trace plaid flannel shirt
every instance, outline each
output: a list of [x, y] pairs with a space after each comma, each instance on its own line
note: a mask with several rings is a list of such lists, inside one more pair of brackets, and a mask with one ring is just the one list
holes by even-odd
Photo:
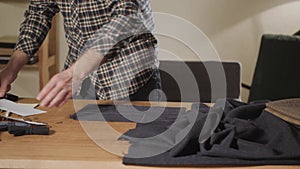
[[65, 62], [64, 69], [69, 68], [81, 55], [85, 50], [94, 49], [103, 55], [108, 60], [104, 64], [100, 65], [98, 69], [89, 75], [92, 82], [95, 86], [96, 95], [98, 99], [108, 100], [121, 99], [133, 94], [146, 83], [151, 76], [154, 69], [158, 69], [157, 52], [157, 42], [153, 34], [154, 27], [151, 8], [149, 0], [54, 0], [31, 0], [28, 9], [25, 13], [25, 20], [21, 23], [19, 39], [15, 49], [23, 51], [29, 56], [33, 56], [39, 48], [51, 27], [51, 21], [54, 15], [59, 12], [63, 15], [65, 34], [69, 49], [67, 57]]

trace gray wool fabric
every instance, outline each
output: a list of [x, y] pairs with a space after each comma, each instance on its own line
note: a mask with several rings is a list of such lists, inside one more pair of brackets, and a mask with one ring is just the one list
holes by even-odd
[[[166, 135], [160, 139], [148, 141], [133, 139], [129, 139], [131, 146], [127, 154], [123, 159], [123, 163], [127, 165], [160, 166], [216, 166], [220, 165], [225, 166], [265, 165], [300, 165], [300, 129], [294, 125], [283, 120], [265, 110], [266, 104], [262, 102], [247, 104], [233, 100], [227, 100], [223, 111], [223, 115], [221, 119], [218, 123], [217, 127], [205, 142], [199, 142], [199, 140], [204, 124], [208, 117], [208, 109], [200, 108], [196, 120], [193, 124], [187, 123], [188, 115], [182, 116], [174, 124], [170, 124], [158, 121], [154, 124], [142, 125], [144, 124], [137, 125], [136, 129], [129, 130], [125, 135], [138, 135], [147, 132], [157, 132], [163, 129], [170, 128], [174, 128], [178, 131], [188, 130], [187, 135], [179, 142], [173, 141], [178, 135]], [[164, 149], [168, 145], [170, 149], [156, 155], [145, 157], [149, 154], [149, 150], [153, 151], [157, 149]], [[136, 157], [137, 153], [141, 157]], [[165, 143], [173, 144], [172, 146]], [[215, 125], [211, 125], [213, 128]], [[176, 132], [179, 134], [182, 132]]]

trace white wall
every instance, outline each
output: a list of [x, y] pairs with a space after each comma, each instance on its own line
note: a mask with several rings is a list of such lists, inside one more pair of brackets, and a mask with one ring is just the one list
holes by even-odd
[[[292, 34], [300, 29], [300, 1], [296, 0], [183, 0], [152, 0], [152, 7], [155, 12], [161, 12], [168, 13], [182, 17], [191, 22], [205, 33], [210, 39], [216, 48], [222, 60], [235, 60], [241, 62], [242, 66], [242, 81], [248, 84], [251, 84], [253, 73], [257, 58], [260, 42], [261, 35], [265, 33], [288, 34]], [[187, 60], [193, 60], [196, 58], [191, 51], [176, 41], [163, 37], [159, 37], [160, 43], [160, 47], [171, 51], [183, 58]], [[246, 101], [248, 96], [248, 92], [243, 90], [242, 99]], [[162, 59], [173, 59], [171, 58], [165, 58], [165, 52], [158, 56]], [[190, 32], [186, 32], [188, 35]], [[168, 22], [165, 23], [167, 26]]]
[[[1, 0], [0, 3], [0, 36], [15, 36], [18, 34], [19, 30], [19, 26], [23, 19], [25, 9], [27, 8], [28, 0], [18, 1], [20, 0]], [[36, 68], [24, 68], [19, 74], [17, 80], [13, 83], [11, 92], [20, 96], [21, 97], [34, 97], [38, 94], [39, 88], [39, 79], [38, 69]], [[0, 69], [4, 67], [2, 65]]]
[[[152, 7], [154, 12], [160, 12], [169, 13], [183, 18], [190, 22], [205, 33], [210, 39], [216, 48], [222, 60], [236, 60], [241, 62], [243, 70], [242, 73], [243, 82], [250, 84], [252, 80], [253, 73], [258, 53], [260, 38], [263, 33], [268, 33], [291, 34], [300, 29], [300, 0], [152, 0]], [[18, 29], [15, 23], [21, 19], [14, 19], [22, 16], [24, 5], [15, 0], [2, 0], [0, 3], [0, 21], [4, 20], [9, 23], [13, 22], [12, 24], [5, 24], [0, 26], [0, 36], [2, 32], [9, 33], [15, 33]], [[162, 36], [158, 36], [160, 48], [171, 51], [180, 57], [185, 60], [196, 60], [197, 56], [187, 47], [178, 41]], [[67, 51], [62, 24], [62, 20], [60, 17], [59, 42], [60, 69], [62, 67]], [[30, 85], [25, 85], [30, 80], [24, 80], [26, 83], [22, 81], [14, 85], [24, 86], [25, 89], [30, 87]], [[160, 59], [173, 59], [163, 51], [159, 56]], [[192, 37], [191, 32], [182, 30], [187, 37]], [[246, 101], [247, 93], [243, 91], [242, 99]], [[14, 5], [7, 5], [8, 2]], [[33, 97], [36, 95], [33, 92]]]
[[27, 6], [27, 1], [6, 0], [1, 0], [0, 3], [0, 24], [1, 22], [0, 29], [0, 36], [11, 35], [17, 35], [19, 30], [19, 26], [21, 22], [23, 19], [24, 12]]

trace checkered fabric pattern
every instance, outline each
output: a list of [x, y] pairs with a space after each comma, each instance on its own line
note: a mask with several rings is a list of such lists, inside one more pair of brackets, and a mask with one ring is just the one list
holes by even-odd
[[21, 25], [19, 39], [15, 49], [23, 51], [30, 56], [34, 55], [40, 46], [46, 36], [48, 31], [51, 27], [51, 20], [56, 13], [61, 12], [64, 18], [64, 23], [65, 33], [69, 49], [68, 55], [65, 62], [64, 69], [69, 68], [87, 49], [94, 49], [106, 57], [107, 62], [99, 66], [98, 70], [91, 73], [90, 78], [95, 87], [97, 98], [105, 100], [112, 100], [125, 98], [134, 93], [148, 81], [154, 69], [158, 69], [157, 52], [157, 42], [153, 34], [154, 27], [151, 8], [149, 0], [59, 0], [31, 0], [28, 10], [25, 13], [25, 20]]

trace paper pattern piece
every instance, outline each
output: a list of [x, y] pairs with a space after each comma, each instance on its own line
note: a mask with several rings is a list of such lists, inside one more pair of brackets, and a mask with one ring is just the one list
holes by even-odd
[[10, 117], [3, 115], [0, 114], [0, 117], [2, 117], [6, 119], [15, 121], [22, 122], [28, 124], [37, 125], [42, 126], [46, 126], [47, 124], [39, 122], [29, 121], [27, 121], [21, 118], [16, 118]]
[[0, 99], [0, 109], [22, 116], [28, 116], [40, 114], [47, 112], [45, 111], [39, 110], [27, 105], [21, 104], [16, 103], [8, 100], [6, 99]]

